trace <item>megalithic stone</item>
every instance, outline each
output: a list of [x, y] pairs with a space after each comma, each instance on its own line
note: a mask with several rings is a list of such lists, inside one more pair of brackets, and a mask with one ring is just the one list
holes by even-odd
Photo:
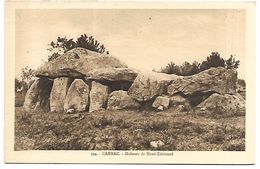
[[72, 78], [64, 77], [59, 77], [54, 79], [53, 85], [50, 96], [50, 106], [51, 112], [64, 112], [64, 103], [67, 93], [68, 90], [73, 80]]
[[64, 109], [67, 113], [68, 110], [72, 110], [75, 112], [81, 112], [87, 110], [89, 106], [89, 86], [81, 79], [75, 79], [70, 86], [68, 90], [67, 95], [65, 100]]
[[50, 94], [53, 82], [47, 78], [39, 78], [41, 79], [36, 79], [30, 87], [26, 94], [24, 103], [23, 107], [24, 107], [26, 111], [31, 112], [31, 111], [36, 112], [49, 112], [50, 110], [50, 106], [49, 102]]
[[101, 84], [97, 82], [93, 81], [91, 86], [90, 97], [90, 103], [89, 112], [98, 111], [98, 110], [102, 110], [106, 109], [107, 102], [109, 93], [109, 87]]

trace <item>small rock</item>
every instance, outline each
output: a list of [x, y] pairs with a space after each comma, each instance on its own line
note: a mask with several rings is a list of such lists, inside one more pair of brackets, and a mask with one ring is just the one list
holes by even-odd
[[156, 109], [159, 111], [163, 111], [164, 109], [164, 107], [162, 106], [160, 106]]
[[207, 108], [203, 107], [199, 109], [202, 111], [205, 111], [206, 109]]
[[152, 105], [153, 108], [158, 108], [156, 109], [161, 111], [168, 108], [170, 100], [167, 96], [158, 96], [155, 100]]
[[185, 110], [185, 106], [183, 105], [178, 105], [178, 107], [180, 111], [184, 111]]
[[154, 141], [150, 142], [150, 147], [155, 148], [161, 147], [164, 146], [164, 142], [163, 142], [160, 140], [156, 141]]
[[69, 109], [65, 112], [69, 114], [74, 112], [76, 111], [72, 108]]

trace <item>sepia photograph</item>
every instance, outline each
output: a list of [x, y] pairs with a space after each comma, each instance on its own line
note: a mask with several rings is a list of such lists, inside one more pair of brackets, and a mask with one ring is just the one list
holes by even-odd
[[[254, 55], [248, 56], [248, 9], [239, 7], [227, 8], [170, 8], [106, 7], [91, 7], [85, 8], [13, 8], [13, 48], [14, 55], [12, 83], [9, 87], [14, 93], [12, 101], [13, 119], [13, 139], [11, 147], [15, 153], [44, 152], [56, 152], [55, 150], [71, 151], [78, 150], [90, 152], [90, 156], [102, 157], [107, 156], [137, 156], [165, 156], [173, 158], [179, 152], [215, 152], [219, 153], [232, 152], [246, 153], [250, 149], [246, 146], [252, 142], [246, 137], [249, 132], [245, 121], [254, 115], [255, 111], [247, 111], [248, 101], [248, 89], [252, 80], [246, 64], [247, 60], [254, 59]], [[255, 4], [245, 3], [251, 7]]]

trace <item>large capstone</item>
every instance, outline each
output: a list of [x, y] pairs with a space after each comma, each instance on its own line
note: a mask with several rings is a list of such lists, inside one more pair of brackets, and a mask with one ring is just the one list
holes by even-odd
[[138, 109], [140, 106], [141, 105], [127, 94], [127, 91], [119, 90], [120, 91], [115, 91], [110, 94], [109, 97], [108, 102], [107, 109], [113, 110], [130, 109]]
[[101, 84], [97, 82], [93, 81], [91, 85], [90, 98], [90, 103], [89, 112], [97, 111], [100, 110], [104, 110], [106, 108], [108, 96], [109, 94], [109, 87]]
[[66, 77], [61, 77], [59, 78], [55, 78], [53, 84], [53, 85], [50, 96], [50, 104], [51, 112], [63, 112], [64, 110], [64, 103], [67, 93], [68, 89], [69, 89], [71, 82], [72, 84], [73, 79]]
[[89, 86], [81, 79], [75, 79], [70, 86], [67, 93], [65, 100], [64, 107], [64, 109], [67, 113], [68, 111], [79, 112], [86, 111], [89, 107]]
[[42, 65], [37, 69], [36, 74], [37, 77], [48, 77], [52, 78], [63, 77], [82, 78], [86, 76], [89, 72], [95, 70], [95, 69], [118, 68], [127, 68], [127, 66], [116, 58], [109, 55], [99, 53], [88, 50], [84, 48], [76, 48], [67, 52], [61, 56], [57, 58]]
[[236, 93], [236, 91], [237, 73], [233, 70], [229, 69], [226, 69], [222, 67], [218, 67], [216, 68], [212, 68], [191, 76], [187, 76], [180, 78], [179, 78], [171, 83], [168, 87], [167, 91], [169, 95], [173, 95], [177, 93], [181, 93], [187, 96], [192, 95], [195, 93], [199, 93], [199, 95], [202, 95], [202, 93], [217, 92], [215, 93], [226, 94], [232, 94]]
[[140, 73], [136, 78], [133, 83], [128, 92], [129, 96], [140, 102], [147, 101], [148, 101], [155, 98], [157, 96], [159, 96], [165, 93], [166, 93], [167, 87], [170, 83], [178, 78], [178, 76], [176, 75], [167, 75], [169, 74], [150, 72], [152, 73], [145, 73], [147, 74]]
[[36, 79], [30, 87], [26, 94], [24, 103], [24, 107], [26, 111], [31, 112], [29, 111], [45, 112], [49, 112], [50, 110], [50, 94], [53, 82], [53, 81], [50, 80], [46, 78], [39, 78], [41, 79]]
[[85, 79], [88, 80], [93, 80], [98, 81], [102, 83], [111, 82], [126, 81], [133, 82], [137, 76], [138, 72], [128, 68], [98, 68], [100, 69], [95, 69], [88, 72], [86, 75]]

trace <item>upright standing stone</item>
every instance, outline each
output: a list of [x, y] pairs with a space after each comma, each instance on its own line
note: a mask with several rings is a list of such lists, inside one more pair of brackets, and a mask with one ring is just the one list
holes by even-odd
[[97, 82], [93, 81], [92, 84], [90, 94], [90, 103], [89, 112], [91, 112], [105, 109], [106, 107], [108, 97], [109, 93], [109, 87], [101, 84]]
[[55, 78], [53, 84], [53, 85], [50, 96], [50, 104], [51, 112], [63, 112], [65, 98], [68, 90], [72, 81], [72, 78], [65, 77], [61, 77], [59, 78]]
[[39, 78], [41, 79], [36, 79], [27, 92], [25, 97], [24, 106], [25, 110], [29, 112], [30, 111], [36, 111], [47, 112], [50, 110], [50, 106], [49, 102], [50, 94], [52, 86], [52, 81], [46, 78]]
[[68, 89], [67, 95], [65, 100], [64, 109], [66, 112], [73, 109], [73, 111], [80, 112], [85, 111], [89, 106], [89, 86], [81, 79], [75, 79]]

